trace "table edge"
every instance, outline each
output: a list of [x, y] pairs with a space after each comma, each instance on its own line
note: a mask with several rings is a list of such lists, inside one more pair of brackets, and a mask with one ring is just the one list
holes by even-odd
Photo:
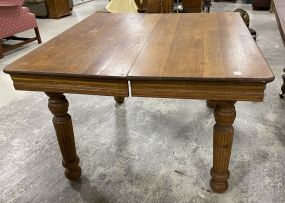
[[263, 82], [268, 83], [272, 82], [275, 78], [275, 76], [272, 71], [270, 67], [271, 66], [268, 66], [273, 76], [266, 78], [231, 78], [211, 77], [206, 78], [196, 77], [175, 77], [165, 76], [161, 77], [157, 76], [136, 76], [132, 75], [130, 76], [128, 72], [127, 75], [121, 76], [96, 75], [82, 74], [57, 73], [34, 72], [30, 72], [14, 71], [6, 70], [6, 68], [3, 69], [3, 72], [10, 75], [11, 77], [13, 76], [30, 77], [44, 77], [70, 79], [74, 78], [75, 79], [86, 80], [90, 79], [97, 80], [112, 80], [135, 81], [147, 81], [151, 80], [160, 81], [167, 81], [171, 82], [172, 81], [203, 82], [235, 82], [239, 83], [248, 82]]
[[61, 78], [68, 78], [87, 79], [91, 79], [110, 80], [127, 80], [127, 75], [118, 75], [114, 76], [102, 75], [81, 74], [63, 73], [53, 73], [41, 72], [23, 71], [12, 71], [7, 69], [8, 67], [8, 66], [3, 69], [3, 72], [10, 75], [11, 76], [19, 76], [28, 77], [33, 76], [42, 77]]

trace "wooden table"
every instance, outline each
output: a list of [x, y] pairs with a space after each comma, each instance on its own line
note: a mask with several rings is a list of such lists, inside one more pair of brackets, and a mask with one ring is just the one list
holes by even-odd
[[[277, 23], [281, 36], [283, 43], [284, 47], [285, 45], [285, 1], [283, 0], [274, 0], [275, 14]], [[282, 77], [283, 81], [283, 85], [281, 86], [281, 90], [280, 97], [283, 98], [284, 98], [285, 94], [285, 74]], [[285, 72], [285, 68], [282, 70]]]
[[129, 90], [133, 96], [146, 97], [197, 99], [209, 100], [208, 105], [215, 108], [215, 119], [213, 147], [213, 167], [211, 171], [212, 178], [210, 184], [213, 191], [220, 193], [225, 192], [228, 187], [228, 180], [230, 174], [228, 170], [234, 130], [232, 125], [236, 117], [235, 106], [236, 101], [248, 101], [259, 102], [263, 101], [266, 84], [274, 79], [274, 75], [256, 45], [243, 21], [238, 13], [186, 14], [118, 14], [96, 13], [85, 20], [7, 67], [4, 71], [11, 75], [15, 89], [22, 90], [46, 92], [49, 99], [48, 107], [54, 116], [53, 121], [62, 155], [65, 175], [70, 180], [77, 180], [81, 174], [81, 170], [76, 152], [71, 118], [68, 113], [68, 101], [63, 94], [67, 93], [103, 95], [115, 96], [116, 101], [120, 103], [124, 101], [124, 97], [129, 97]]

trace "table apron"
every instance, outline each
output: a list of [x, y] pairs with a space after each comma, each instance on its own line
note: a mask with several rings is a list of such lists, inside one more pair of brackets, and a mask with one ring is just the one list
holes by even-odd
[[128, 80], [118, 80], [120, 79], [115, 80], [91, 79], [64, 78], [58, 77], [52, 78], [44, 76], [24, 76], [12, 75], [11, 77], [13, 81], [15, 89], [18, 90], [36, 91], [45, 92], [54, 92], [65, 93], [84, 94], [96, 95], [109, 96], [115, 96], [128, 97], [129, 95], [128, 84]]
[[131, 81], [131, 90], [132, 96], [139, 97], [148, 97], [169, 98], [192, 99], [215, 100], [221, 100], [244, 101], [250, 101], [259, 102], [263, 101], [266, 84], [262, 82], [250, 83], [240, 83], [202, 82], [198, 82], [164, 81]]
[[[263, 101], [266, 84], [265, 82], [255, 82], [251, 83], [247, 82], [207, 82], [197, 81], [193, 82], [173, 81], [163, 81], [151, 80], [147, 81], [143, 80], [130, 80], [130, 91], [132, 96], [141, 97], [173, 98], [190, 99], [220, 100], [251, 101], [259, 102]], [[15, 90], [39, 91], [44, 92], [56, 92], [65, 93], [84, 94], [108, 96], [112, 96], [129, 97], [129, 88], [127, 80], [113, 79], [115, 80], [97, 79], [67, 78], [55, 77], [53, 78], [45, 76], [32, 76], [12, 75], [11, 77], [14, 83]]]

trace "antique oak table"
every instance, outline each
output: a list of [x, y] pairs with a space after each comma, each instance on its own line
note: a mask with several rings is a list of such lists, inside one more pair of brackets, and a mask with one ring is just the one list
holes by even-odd
[[81, 170], [76, 152], [71, 116], [67, 113], [68, 109], [68, 102], [63, 93], [68, 93], [116, 96], [115, 100], [119, 103], [124, 102], [124, 97], [128, 97], [130, 92], [132, 96], [147, 97], [196, 99], [209, 100], [208, 105], [216, 108], [214, 112], [215, 119], [213, 145], [213, 167], [211, 171], [212, 178], [210, 184], [213, 191], [220, 193], [225, 192], [228, 187], [228, 180], [230, 174], [228, 170], [234, 130], [232, 125], [236, 117], [235, 106], [236, 101], [248, 101], [259, 102], [263, 101], [266, 84], [274, 79], [272, 72], [252, 38], [239, 13], [187, 14], [118, 14], [96, 13], [83, 21], [17, 61], [5, 68], [5, 72], [11, 75], [15, 89], [22, 90], [46, 92], [49, 99], [48, 107], [54, 116], [53, 121], [63, 159], [63, 165], [66, 169], [65, 176], [70, 180], [77, 180], [81, 174]]
[[[277, 23], [280, 33], [283, 43], [284, 47], [285, 45], [285, 1], [283, 0], [274, 0], [275, 14]], [[285, 94], [285, 74], [283, 76], [282, 74], [283, 83], [281, 87], [281, 91], [280, 96], [282, 98], [284, 98]], [[282, 70], [285, 72], [285, 68]]]

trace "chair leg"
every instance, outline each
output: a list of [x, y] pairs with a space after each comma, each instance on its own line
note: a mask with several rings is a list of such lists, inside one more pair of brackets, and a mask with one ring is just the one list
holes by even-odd
[[0, 59], [3, 58], [4, 52], [3, 44], [2, 43], [2, 39], [0, 39]]
[[39, 44], [43, 43], [42, 42], [41, 38], [38, 27], [36, 27], [37, 28], [34, 28], [37, 39], [38, 43]]
[[[285, 74], [282, 75], [283, 83], [281, 87], [281, 93], [279, 94], [280, 98], [284, 99], [285, 95]], [[283, 70], [285, 73], [285, 68]]]

